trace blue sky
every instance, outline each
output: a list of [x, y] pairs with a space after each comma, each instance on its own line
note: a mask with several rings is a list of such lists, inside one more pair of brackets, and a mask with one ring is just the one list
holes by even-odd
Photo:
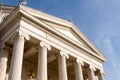
[[[119, 36], [120, 30], [120, 0], [27, 0], [27, 6], [37, 9], [55, 16], [68, 20], [72, 20], [77, 26], [88, 38], [89, 39], [103, 52], [107, 59], [107, 60], [104, 64], [104, 68], [106, 72], [106, 75], [105, 80], [120, 80], [119, 75], [120, 77], [120, 34]], [[19, 0], [0, 0], [0, 2], [1, 2], [8, 5], [18, 5]]]

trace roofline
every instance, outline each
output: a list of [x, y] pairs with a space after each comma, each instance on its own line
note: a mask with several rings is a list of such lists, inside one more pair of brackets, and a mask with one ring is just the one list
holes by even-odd
[[106, 60], [105, 54], [104, 56], [103, 54], [91, 41], [78, 29], [72, 21], [74, 27], [76, 28], [72, 28], [74, 31], [81, 35], [83, 36], [81, 36], [77, 35], [82, 39], [85, 39], [83, 41], [89, 46], [90, 46], [92, 50], [93, 50], [97, 53], [100, 53], [101, 55], [104, 59], [105, 62]]
[[6, 5], [4, 5], [4, 3], [0, 3], [0, 12], [3, 13], [1, 12], [5, 13], [3, 12], [8, 13], [12, 12], [13, 9], [16, 9], [14, 8], [18, 6]]
[[[23, 11], [21, 11], [22, 14], [28, 16], [31, 18], [33, 18], [31, 19], [37, 22], [40, 24], [40, 25], [44, 26], [50, 30], [50, 31], [54, 31], [53, 30], [52, 28], [48, 28], [48, 27], [49, 26], [44, 23], [40, 23], [42, 22], [39, 23], [39, 21], [40, 20], [36, 19], [31, 15]], [[86, 51], [96, 57], [103, 61], [106, 61], [106, 58], [104, 57], [98, 57], [97, 55], [93, 54], [93, 52], [88, 50], [88, 49], [83, 48], [85, 47], [79, 46], [80, 48]], [[58, 35], [62, 35], [58, 33], [58, 32], [54, 32], [57, 33]], [[26, 14], [27, 14], [28, 15], [26, 15]], [[83, 35], [83, 34], [82, 33], [82, 35]], [[89, 40], [88, 39], [88, 41], [89, 41]]]
[[[40, 24], [38, 19], [24, 11], [24, 10], [21, 9], [21, 6], [17, 6], [19, 7], [16, 7], [15, 13], [17, 14], [19, 12], [22, 14], [27, 16], [28, 17], [29, 17], [33, 20], [37, 22], [37, 23], [44, 26], [50, 30], [50, 31], [54, 31], [53, 30], [52, 28], [48, 28], [46, 24], [45, 23], [41, 23], [40, 21]], [[75, 28], [72, 27], [73, 30], [74, 28], [74, 32], [75, 30], [78, 34], [83, 35], [83, 37], [79, 36], [82, 38], [90, 42], [87, 43], [88, 45], [90, 43], [90, 47], [92, 45], [90, 41], [84, 36], [85, 35], [81, 33], [75, 25]], [[83, 47], [80, 46], [82, 49], [93, 55], [103, 61], [103, 62], [106, 61], [106, 58], [101, 56], [102, 57], [98, 57], [98, 56], [93, 54], [92, 52], [88, 50]], [[59, 35], [61, 35], [57, 33], [59, 32], [55, 32]], [[11, 15], [7, 16], [10, 17], [10, 16]], [[14, 11], [11, 13], [12, 14]], [[98, 50], [97, 47], [96, 49]], [[17, 10], [17, 8], [18, 8], [18, 9]], [[28, 15], [26, 15], [26, 14], [27, 14]], [[15, 16], [15, 15], [14, 14], [14, 16]], [[71, 23], [71, 22], [70, 21], [70, 23]], [[73, 24], [73, 26], [74, 26], [74, 25]], [[86, 42], [86, 41], [85, 40], [85, 42]], [[100, 52], [99, 51], [99, 53], [100, 53]]]
[[0, 3], [0, 6], [12, 7], [17, 7], [12, 5], [7, 5], [3, 3]]
[[[26, 12], [28, 13], [28, 11], [32, 13], [29, 13], [30, 15], [40, 18], [41, 19], [51, 22], [56, 24], [62, 25], [62, 26], [66, 26], [66, 27], [72, 27], [72, 23], [69, 21], [68, 20], [65, 20], [61, 18], [43, 12], [39, 10], [34, 9], [23, 5], [20, 5], [21, 10], [25, 11]], [[34, 10], [34, 13], [33, 13]], [[27, 10], [29, 10], [27, 11]], [[35, 14], [35, 15], [34, 15]]]

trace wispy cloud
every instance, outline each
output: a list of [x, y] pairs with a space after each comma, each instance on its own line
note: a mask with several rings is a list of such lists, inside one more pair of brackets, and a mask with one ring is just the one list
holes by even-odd
[[105, 48], [105, 52], [108, 54], [106, 54], [108, 58], [108, 59], [111, 63], [114, 69], [117, 69], [118, 66], [116, 64], [116, 59], [115, 61], [116, 53], [111, 42], [110, 38], [107, 38], [103, 40]]
[[[117, 32], [117, 34], [119, 34], [119, 30], [116, 30], [116, 32], [113, 31], [111, 27], [108, 27], [111, 29], [105, 30], [104, 28], [104, 30], [100, 32], [100, 31], [95, 34], [99, 36], [97, 38], [96, 36], [95, 43], [99, 48], [100, 49], [101, 49], [103, 53], [104, 53], [107, 58], [107, 62], [105, 62], [104, 66], [105, 68], [106, 74], [107, 72], [106, 76], [106, 80], [114, 80], [112, 79], [117, 80], [119, 79], [120, 71], [120, 64], [119, 66], [120, 63], [119, 58], [120, 60], [120, 55], [118, 50], [114, 49], [116, 48], [114, 47], [119, 45], [114, 45], [114, 42], [112, 41], [115, 41], [114, 35], [115, 37]], [[112, 35], [109, 34], [112, 32]]]

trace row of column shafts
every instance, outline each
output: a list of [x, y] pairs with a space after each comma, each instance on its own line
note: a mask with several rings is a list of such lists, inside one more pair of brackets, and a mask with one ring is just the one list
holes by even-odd
[[[19, 35], [19, 34], [15, 37], [13, 50], [11, 64], [9, 74], [8, 80], [21, 80], [22, 65], [23, 59], [23, 55], [24, 47], [25, 39], [29, 40], [29, 38], [25, 36], [21, 35]], [[38, 62], [37, 76], [37, 80], [47, 80], [47, 50], [51, 50], [51, 47], [47, 44], [43, 42], [40, 42], [40, 44], [41, 48], [39, 49]], [[67, 54], [62, 51], [61, 51], [58, 57], [59, 69], [59, 80], [68, 80], [67, 72], [66, 59], [69, 58], [68, 54]], [[0, 55], [0, 80], [5, 80], [5, 78], [7, 66], [8, 55], [9, 51], [7, 49], [3, 48], [1, 48]], [[76, 58], [75, 67], [75, 74], [76, 80], [83, 80], [83, 75], [82, 68], [83, 62], [81, 60], [77, 59]], [[94, 69], [94, 68], [90, 66], [89, 69], [89, 80], [95, 80]], [[103, 73], [100, 72], [99, 79], [100, 80], [104, 80], [103, 77]]]

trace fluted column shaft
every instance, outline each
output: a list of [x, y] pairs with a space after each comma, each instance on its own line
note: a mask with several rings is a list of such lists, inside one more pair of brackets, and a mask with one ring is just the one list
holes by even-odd
[[9, 76], [8, 80], [21, 80], [21, 75], [22, 67], [23, 55], [24, 47], [24, 43], [25, 41], [23, 36], [21, 35], [17, 35], [15, 38], [13, 51], [12, 55], [12, 59], [11, 63]]
[[64, 54], [64, 52], [60, 52], [60, 55], [58, 57], [59, 69], [59, 80], [68, 80], [67, 73], [66, 58], [68, 58], [68, 55]]
[[41, 42], [40, 44], [41, 48], [39, 51], [38, 56], [38, 65], [37, 76], [37, 80], [47, 80], [47, 49], [50, 50], [51, 50], [50, 46], [45, 43]]
[[76, 80], [83, 80], [83, 75], [82, 68], [83, 62], [77, 59], [75, 63], [74, 62], [75, 68], [75, 74]]
[[89, 66], [89, 71], [88, 69], [89, 73], [88, 74], [89, 80], [95, 80], [95, 73], [94, 75], [95, 68], [93, 66]]
[[5, 78], [7, 67], [8, 55], [9, 51], [6, 49], [1, 49], [0, 54], [0, 80], [5, 80]]

